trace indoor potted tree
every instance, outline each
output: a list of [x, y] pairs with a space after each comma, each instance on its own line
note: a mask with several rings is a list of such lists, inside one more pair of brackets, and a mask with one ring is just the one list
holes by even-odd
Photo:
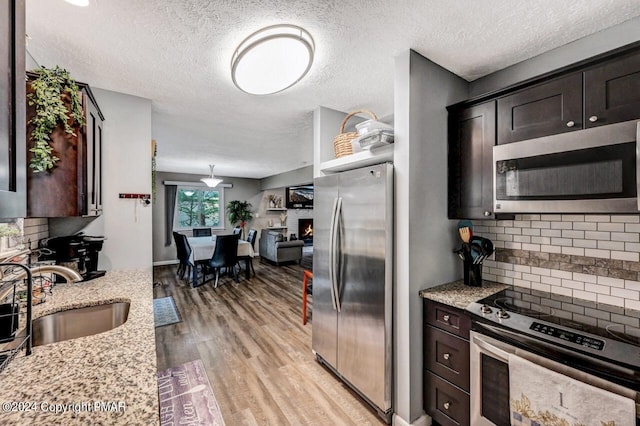
[[229, 221], [232, 225], [239, 225], [241, 229], [241, 235], [244, 240], [246, 222], [250, 221], [253, 218], [251, 210], [252, 205], [246, 201], [233, 200], [228, 203], [226, 207], [228, 215]]

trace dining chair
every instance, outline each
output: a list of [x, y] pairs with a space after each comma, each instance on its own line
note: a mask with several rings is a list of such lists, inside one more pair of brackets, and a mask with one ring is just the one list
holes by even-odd
[[240, 227], [235, 227], [232, 231], [232, 235], [240, 235], [242, 231], [242, 228]]
[[312, 284], [309, 284], [309, 279], [313, 280], [313, 273], [308, 270], [303, 271], [302, 294], [302, 322], [305, 326], [307, 322], [307, 296], [312, 294]]
[[176, 247], [177, 255], [179, 262], [178, 270], [176, 271], [181, 280], [183, 279], [186, 271], [188, 278], [191, 274], [191, 269], [192, 265], [189, 259], [191, 255], [191, 248], [188, 242], [186, 235], [178, 233], [174, 231], [173, 234], [174, 240]]
[[192, 233], [193, 237], [203, 237], [212, 236], [212, 233], [211, 228], [193, 228], [193, 229]]
[[[255, 254], [255, 243], [257, 236], [257, 230], [255, 229], [250, 229], [247, 235], [247, 239], [246, 241], [250, 243], [252, 248], [253, 249]], [[248, 257], [250, 267], [253, 274], [253, 276], [255, 276], [255, 272], [253, 264], [253, 257]]]
[[209, 261], [208, 266], [213, 272], [215, 276], [214, 288], [217, 288], [221, 269], [225, 268], [229, 269], [233, 275], [236, 282], [239, 282], [238, 273], [235, 267], [238, 262], [237, 252], [238, 248], [239, 235], [235, 235], [218, 235], [216, 238], [216, 243], [213, 255]]

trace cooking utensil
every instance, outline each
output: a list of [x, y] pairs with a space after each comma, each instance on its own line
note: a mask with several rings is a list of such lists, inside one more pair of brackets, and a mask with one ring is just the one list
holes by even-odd
[[473, 235], [471, 229], [467, 227], [462, 227], [464, 228], [459, 228], [459, 233], [461, 238], [463, 242], [468, 243], [471, 239]]
[[463, 228], [469, 228], [472, 232], [473, 230], [473, 225], [472, 221], [468, 220], [460, 220], [457, 225], [458, 229]]
[[486, 256], [487, 257], [492, 255], [494, 251], [494, 247], [492, 241], [486, 238], [479, 236], [472, 236], [471, 241], [472, 244], [475, 244], [480, 246], [481, 248], [482, 254]]

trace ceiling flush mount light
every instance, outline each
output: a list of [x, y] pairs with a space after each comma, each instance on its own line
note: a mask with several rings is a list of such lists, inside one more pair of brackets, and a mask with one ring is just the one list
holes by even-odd
[[208, 187], [215, 187], [220, 184], [223, 180], [219, 178], [215, 178], [213, 170], [214, 169], [214, 165], [213, 164], [209, 166], [210, 168], [210, 176], [206, 178], [202, 178], [201, 181], [205, 183]]
[[234, 84], [241, 90], [250, 94], [263, 95], [276, 93], [284, 90], [294, 85], [306, 75], [312, 65], [315, 47], [313, 39], [307, 31], [300, 27], [293, 25], [283, 24], [267, 27], [255, 32], [246, 38], [238, 47], [233, 54], [231, 64], [231, 73]]
[[89, 0], [65, 0], [66, 2], [76, 6], [85, 7], [89, 5]]

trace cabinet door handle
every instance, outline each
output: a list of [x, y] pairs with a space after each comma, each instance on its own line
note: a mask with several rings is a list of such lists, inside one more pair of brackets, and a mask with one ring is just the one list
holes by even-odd
[[592, 123], [597, 121], [598, 119], [598, 117], [594, 115], [589, 117], [589, 121], [592, 122]]
[[571, 127], [570, 128], [575, 126], [575, 122], [573, 121], [569, 121], [566, 123], [567, 127]]
[[443, 317], [443, 321], [448, 322], [449, 322], [450, 318], [450, 316], [448, 315], [444, 315]]
[[443, 357], [445, 360], [449, 360], [451, 356], [451, 354], [449, 353], [445, 353], [444, 352]]
[[443, 404], [443, 408], [446, 410], [450, 410], [449, 409], [451, 405], [450, 402], [446, 402]]
[[491, 216], [491, 212], [489, 211], [484, 211], [484, 213], [483, 213], [485, 217]]

